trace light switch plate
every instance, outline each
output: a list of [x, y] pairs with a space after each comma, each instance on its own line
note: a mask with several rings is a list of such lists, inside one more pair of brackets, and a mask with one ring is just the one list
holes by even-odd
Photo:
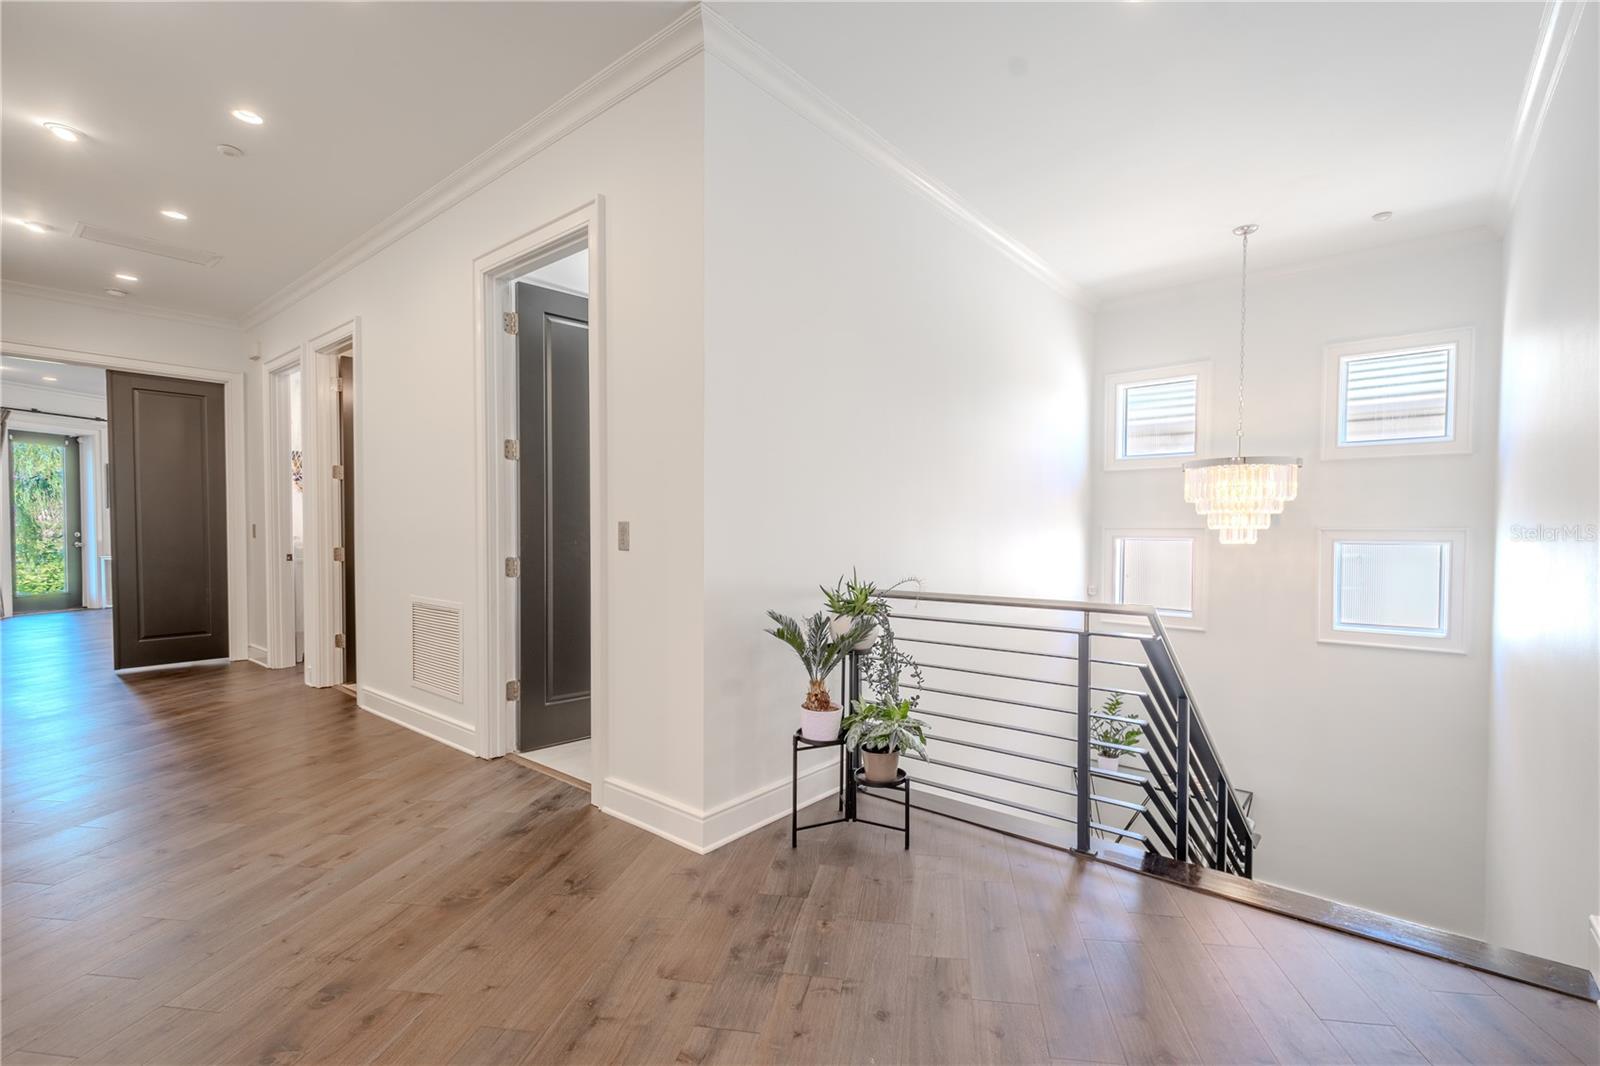
[[619, 551], [629, 551], [631, 544], [631, 537], [630, 522], [626, 521], [619, 521], [617, 529], [617, 546]]

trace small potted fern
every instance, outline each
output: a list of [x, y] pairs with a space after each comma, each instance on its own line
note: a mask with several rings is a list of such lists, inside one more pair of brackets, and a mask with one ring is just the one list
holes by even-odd
[[846, 731], [845, 744], [850, 751], [861, 751], [867, 784], [889, 785], [897, 782], [900, 753], [907, 752], [926, 760], [925, 744], [928, 727], [924, 721], [911, 716], [914, 705], [912, 700], [895, 697], [867, 701], [856, 700], [852, 714], [844, 724]]
[[[1102, 770], [1115, 771], [1119, 769], [1121, 756], [1126, 753], [1123, 749], [1112, 745], [1133, 746], [1142, 738], [1142, 729], [1137, 725], [1124, 720], [1096, 717], [1091, 720], [1090, 730], [1094, 746], [1096, 767]], [[1102, 708], [1102, 714], [1121, 717], [1124, 699], [1120, 693], [1113, 692], [1107, 698]]]
[[838, 740], [840, 733], [843, 708], [834, 701], [828, 689], [828, 677], [853, 647], [864, 639], [874, 624], [870, 619], [859, 619], [842, 634], [835, 634], [828, 613], [820, 611], [800, 621], [770, 609], [767, 614], [776, 627], [765, 631], [794, 649], [807, 673], [808, 689], [801, 706], [801, 734], [807, 740], [826, 743]]

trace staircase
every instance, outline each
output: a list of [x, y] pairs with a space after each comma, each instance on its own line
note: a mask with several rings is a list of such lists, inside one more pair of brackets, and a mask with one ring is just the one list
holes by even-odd
[[[902, 675], [902, 689], [919, 696], [918, 715], [930, 723], [929, 761], [911, 766], [925, 806], [999, 829], [1092, 853], [1098, 843], [1117, 843], [1249, 878], [1258, 840], [1249, 817], [1247, 796], [1236, 787], [1211, 739], [1163, 625], [1153, 607], [951, 594], [893, 592], [890, 619], [897, 644], [920, 663], [920, 677]], [[1096, 724], [1142, 731], [1134, 744], [1093, 739]], [[862, 692], [863, 654], [854, 654], [846, 683], [847, 702]], [[1099, 766], [1094, 755], [1115, 751], [1117, 766]], [[1104, 709], [1113, 693], [1124, 701], [1117, 714]]]

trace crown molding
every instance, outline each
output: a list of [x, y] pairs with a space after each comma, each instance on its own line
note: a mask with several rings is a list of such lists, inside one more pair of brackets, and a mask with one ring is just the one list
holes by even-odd
[[698, 54], [704, 49], [698, 4], [541, 112], [315, 267], [249, 311], [241, 320], [244, 328], [251, 330], [452, 208], [540, 152]]
[[1073, 303], [1089, 310], [1096, 306], [1097, 300], [1080, 286], [1056, 272], [1040, 255], [977, 211], [873, 129], [732, 24], [715, 10], [700, 6], [706, 51], [825, 133], [901, 181], [1013, 261], [1026, 272]]
[[0, 294], [14, 294], [79, 306], [93, 307], [146, 317], [179, 322], [235, 332], [241, 332], [241, 323], [234, 319], [154, 306], [121, 298], [84, 293], [4, 279], [0, 281]]
[[1497, 211], [1502, 225], [1508, 221], [1535, 151], [1540, 134], [1584, 10], [1592, 5], [1574, 0], [1550, 0], [1545, 5], [1516, 117], [1506, 166], [1497, 190]]

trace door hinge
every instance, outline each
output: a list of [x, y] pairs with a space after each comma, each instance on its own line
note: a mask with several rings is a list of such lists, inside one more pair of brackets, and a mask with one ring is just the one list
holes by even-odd
[[342, 546], [335, 546], [333, 549], [333, 561], [341, 563], [345, 561], [345, 548]]
[[505, 701], [512, 702], [520, 700], [521, 690], [520, 680], [511, 680], [506, 682], [505, 691]]
[[504, 458], [508, 460], [520, 460], [520, 441], [516, 439], [505, 439], [503, 448]]
[[505, 576], [512, 578], [520, 577], [520, 558], [516, 557], [507, 557], [504, 562], [504, 568]]
[[344, 633], [335, 633], [333, 639], [334, 647], [337, 649], [344, 649], [346, 646], [346, 638]]
[[331, 469], [331, 476], [333, 480], [343, 480], [345, 475], [345, 467], [341, 464], [334, 464]]
[[519, 316], [517, 312], [503, 312], [503, 328], [505, 333], [512, 335], [517, 335], [519, 331]]

